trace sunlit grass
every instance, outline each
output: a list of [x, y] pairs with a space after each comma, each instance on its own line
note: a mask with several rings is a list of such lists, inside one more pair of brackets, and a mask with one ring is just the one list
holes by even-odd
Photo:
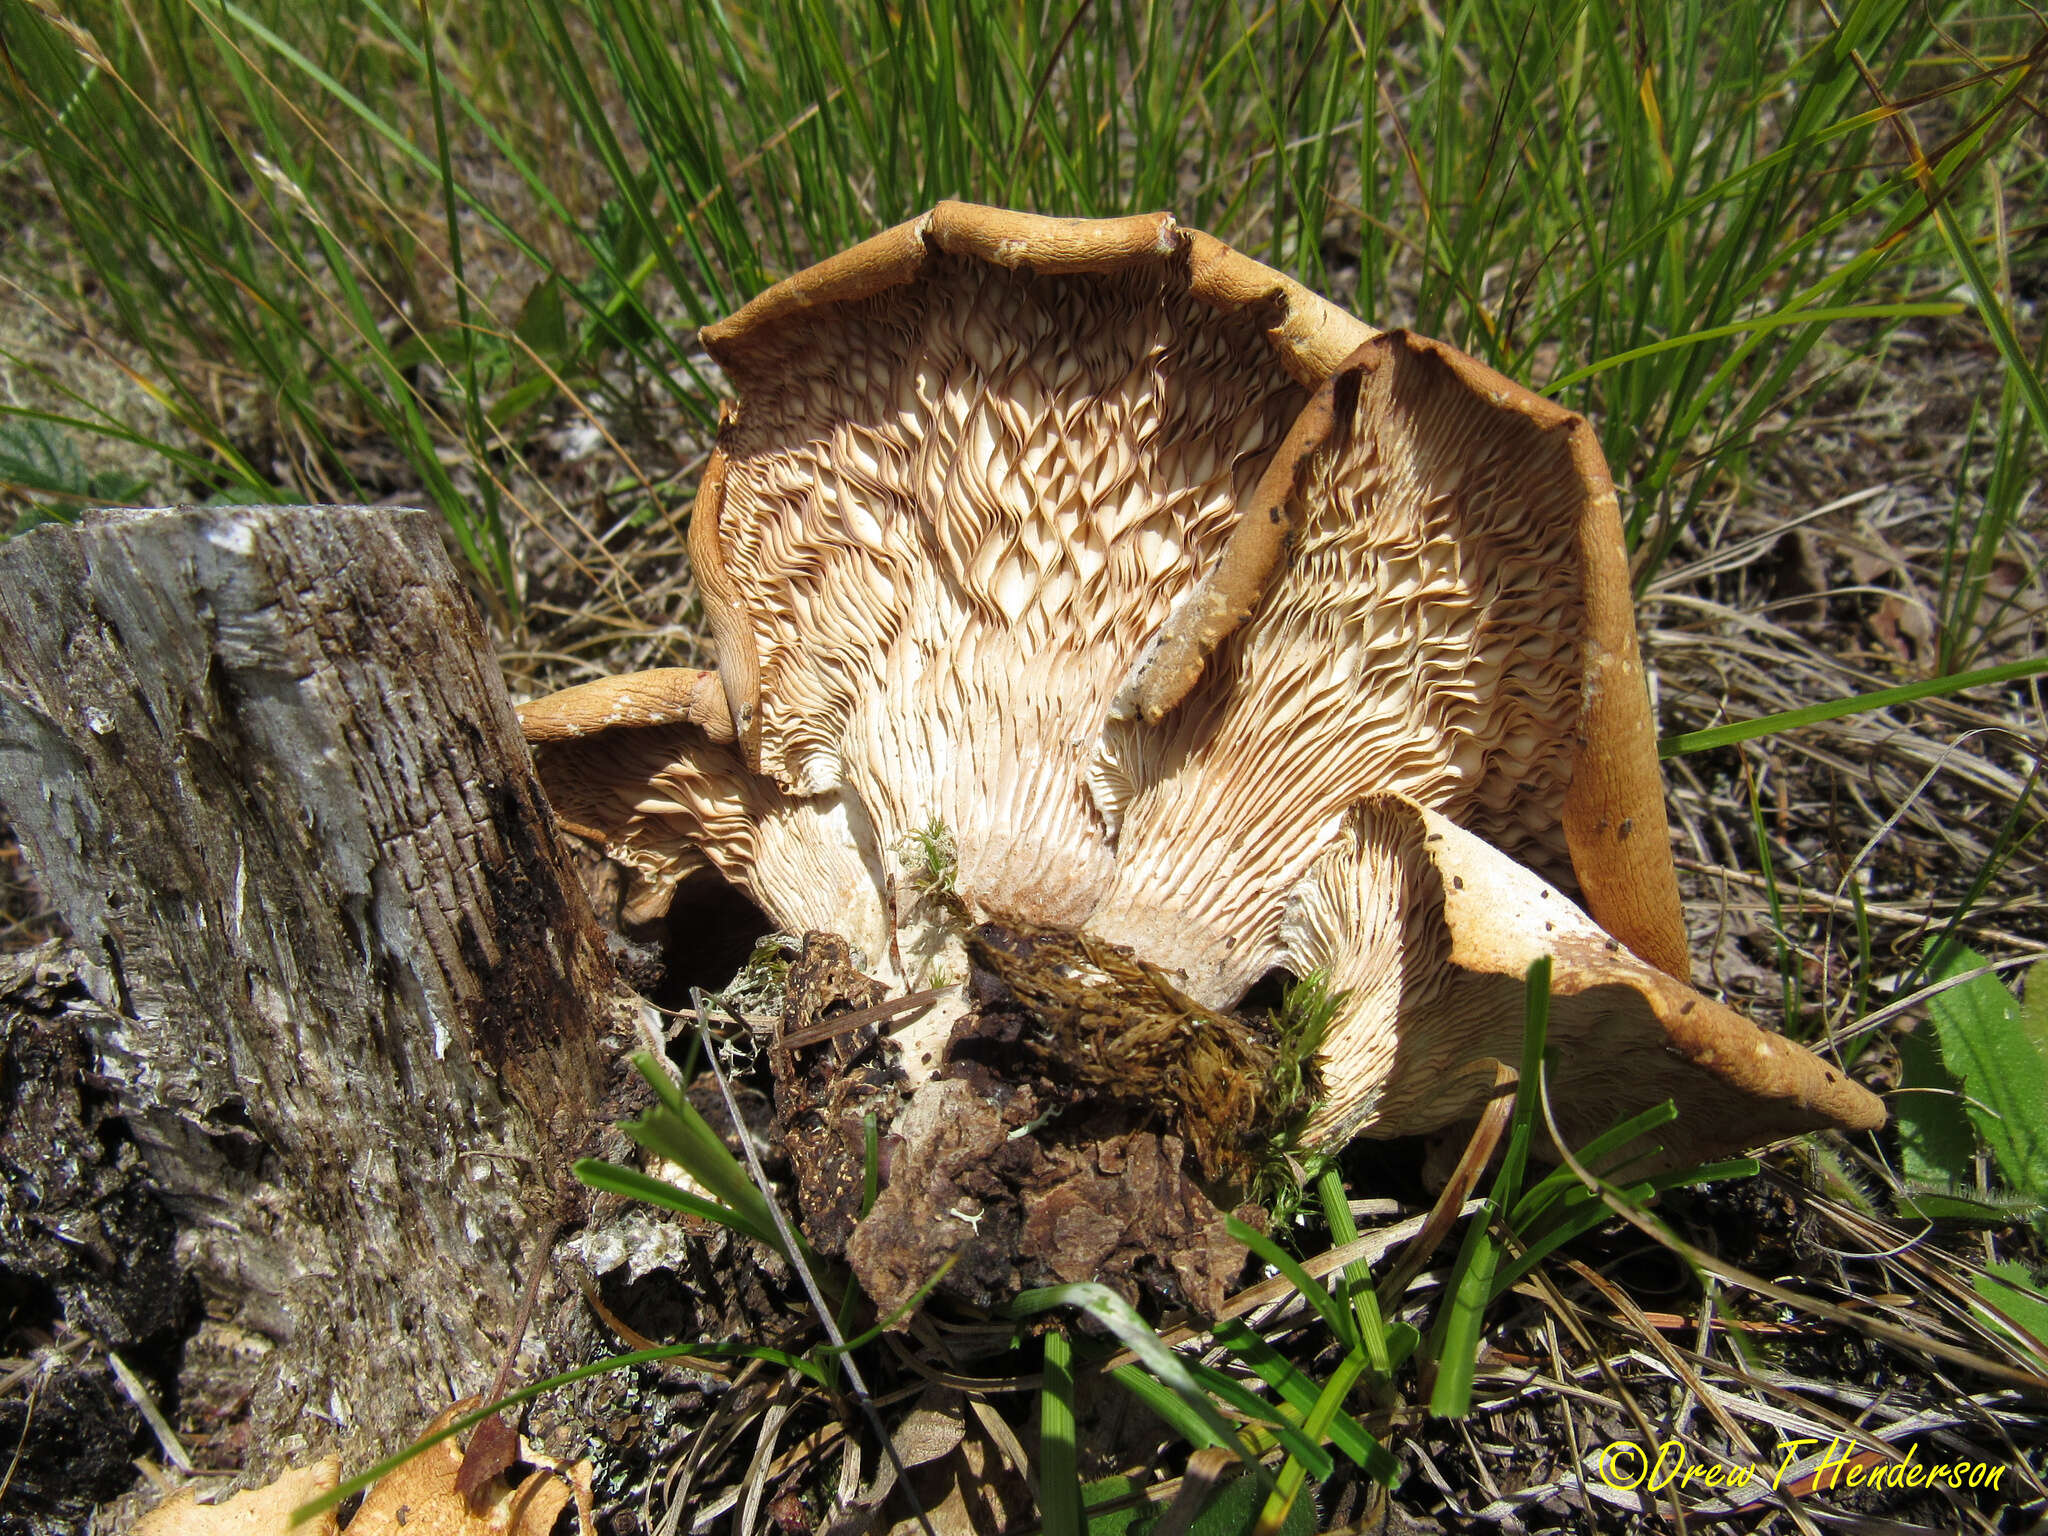
[[365, 500], [400, 492], [438, 505], [472, 562], [517, 609], [522, 530], [581, 526], [521, 464], [548, 419], [582, 421], [602, 439], [610, 501], [671, 511], [689, 491], [687, 450], [715, 422], [718, 394], [692, 333], [788, 272], [951, 196], [1084, 216], [1170, 208], [1371, 318], [1439, 334], [1594, 415], [1652, 567], [1770, 421], [1797, 414], [1817, 344], [1847, 323], [1864, 355], [1881, 355], [1890, 328], [1956, 303], [1978, 316], [2009, 371], [2006, 401], [1980, 434], [2001, 467], [1987, 511], [1958, 525], [1945, 664], [1966, 664], [1984, 619], [1983, 574], [2023, 501], [2047, 395], [2012, 320], [2009, 208], [2041, 202], [2043, 157], [2023, 132], [2038, 104], [2042, 50], [2024, 18], [1871, 0], [1841, 14], [1790, 0], [1625, 8], [1599, 0], [1472, 0], [1435, 9], [1371, 3], [1285, 7], [982, 3], [654, 5], [641, 0], [493, 0], [455, 12], [362, 0], [302, 8], [274, 0], [163, 0], [151, 7], [17, 5], [2, 13], [4, 130], [36, 158], [96, 291], [79, 300], [130, 340], [204, 462], [184, 465], [193, 493]]

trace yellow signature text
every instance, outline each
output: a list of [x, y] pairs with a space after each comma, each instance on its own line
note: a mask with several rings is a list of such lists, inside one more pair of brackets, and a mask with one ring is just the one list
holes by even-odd
[[1767, 1484], [1775, 1492], [1791, 1484], [1800, 1493], [1855, 1489], [1914, 1488], [2000, 1488], [2006, 1467], [1983, 1462], [1921, 1463], [1917, 1444], [1910, 1444], [1892, 1460], [1843, 1438], [1832, 1439], [1816, 1461], [1793, 1475], [1804, 1454], [1822, 1445], [1817, 1438], [1794, 1438], [1780, 1444], [1781, 1458], [1775, 1468], [1696, 1458], [1682, 1442], [1668, 1438], [1651, 1451], [1634, 1442], [1616, 1441], [1603, 1449], [1596, 1467], [1597, 1478], [1616, 1490], [1730, 1490]]

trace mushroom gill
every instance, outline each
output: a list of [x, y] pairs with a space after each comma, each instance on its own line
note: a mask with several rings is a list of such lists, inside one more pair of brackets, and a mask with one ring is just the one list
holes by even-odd
[[[671, 677], [669, 705], [620, 712], [616, 680], [525, 707], [544, 783], [565, 820], [598, 834], [658, 887], [698, 855], [715, 863], [784, 926], [845, 933], [882, 969], [902, 922], [905, 954], [926, 959], [982, 919], [1123, 948], [1202, 1009], [1230, 1009], [1269, 968], [1326, 969], [1349, 997], [1326, 1042], [1324, 1135], [1401, 1134], [1467, 1118], [1477, 1104], [1442, 1087], [1462, 1062], [1517, 1053], [1521, 969], [1539, 952], [1555, 959], [1562, 1123], [1573, 1136], [1675, 1095], [1674, 1155], [1728, 1149], [1811, 1126], [1881, 1123], [1878, 1101], [1822, 1063], [1691, 990], [1615, 494], [1588, 424], [1436, 341], [1371, 328], [1170, 217], [1065, 221], [948, 204], [771, 289], [703, 338], [738, 390], [692, 517], [692, 559], [718, 649], [719, 710], [701, 673]], [[904, 839], [936, 822], [958, 847], [957, 903], [898, 904], [892, 877]]]

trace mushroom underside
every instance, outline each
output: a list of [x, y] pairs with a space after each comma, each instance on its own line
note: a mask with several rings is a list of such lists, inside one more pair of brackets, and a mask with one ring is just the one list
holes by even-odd
[[[1558, 1135], [1574, 1146], [1668, 1097], [1680, 1118], [1657, 1134], [1662, 1162], [1688, 1160], [1815, 1127], [1880, 1124], [1878, 1100], [1800, 1048], [1691, 989], [1615, 493], [1588, 424], [1436, 341], [1367, 327], [1169, 218], [1058, 222], [949, 204], [772, 290], [704, 339], [739, 391], [692, 515], [691, 557], [720, 655], [716, 674], [668, 670], [574, 688], [521, 711], [556, 811], [636, 870], [642, 915], [691, 868], [713, 865], [788, 931], [839, 934], [893, 991], [968, 981], [943, 1014], [869, 1033], [894, 1073], [862, 1089], [896, 1129], [901, 1177], [846, 1241], [887, 1290], [884, 1233], [952, 1220], [936, 1202], [1004, 1169], [1012, 1219], [969, 1221], [1028, 1245], [1035, 1220], [1131, 1233], [1129, 1211], [1082, 1191], [1109, 1166], [1159, 1168], [1147, 1209], [1195, 1212], [1135, 1244], [1176, 1242], [1228, 1269], [1196, 1190], [1243, 1189], [1274, 1126], [1272, 1030], [1232, 1011], [1269, 972], [1324, 975], [1340, 1002], [1323, 1041], [1319, 1106], [1290, 1132], [1320, 1143], [1441, 1131], [1474, 1117], [1495, 1087], [1488, 1063], [1521, 1059], [1524, 972], [1541, 955], [1553, 962], [1548, 1101]], [[842, 1118], [815, 1053], [782, 1060], [811, 1102]], [[1220, 1268], [1153, 1275], [1206, 1296]]]

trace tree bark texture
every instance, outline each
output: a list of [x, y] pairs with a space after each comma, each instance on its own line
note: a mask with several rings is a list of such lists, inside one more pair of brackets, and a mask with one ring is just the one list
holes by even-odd
[[444, 552], [436, 519], [418, 511], [298, 506], [90, 514], [80, 527], [44, 526], [0, 548], [0, 798], [47, 896], [69, 926], [102, 1018], [92, 1044], [183, 1230], [182, 1247], [219, 1313], [276, 1341], [253, 1405], [252, 1452], [273, 1467], [323, 1441], [395, 1445], [453, 1397], [486, 1389], [510, 1341], [520, 1288], [592, 1124], [602, 1052], [621, 995], [582, 890], [559, 845], [482, 624]]

